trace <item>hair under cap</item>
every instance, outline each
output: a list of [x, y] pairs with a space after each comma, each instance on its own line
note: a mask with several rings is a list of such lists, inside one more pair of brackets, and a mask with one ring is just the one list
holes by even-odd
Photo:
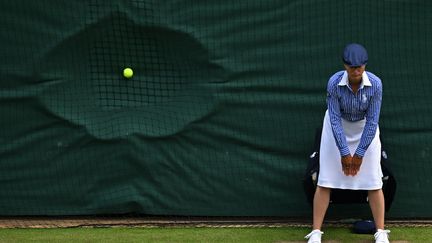
[[362, 45], [355, 43], [351, 43], [346, 46], [344, 50], [342, 58], [344, 63], [349, 66], [351, 67], [355, 67], [360, 66], [367, 64], [368, 59], [368, 55], [366, 50]]

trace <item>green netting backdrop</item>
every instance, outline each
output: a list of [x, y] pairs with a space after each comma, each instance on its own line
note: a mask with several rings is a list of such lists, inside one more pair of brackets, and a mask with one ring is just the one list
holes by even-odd
[[[0, 215], [73, 215], [134, 213], [156, 215], [267, 216], [310, 217], [311, 211], [301, 185], [316, 127], [320, 127], [326, 107], [325, 98], [327, 80], [333, 73], [342, 69], [341, 54], [343, 47], [350, 42], [362, 43], [369, 51], [368, 70], [382, 77], [384, 90], [380, 127], [398, 184], [396, 195], [389, 217], [432, 217], [432, 162], [432, 100], [431, 96], [432, 18], [432, 1], [422, 0], [355, 1], [351, 0], [278, 1], [258, 0], [238, 1], [146, 0], [31, 1], [16, 0], [0, 2]], [[353, 217], [370, 214], [367, 205], [334, 205], [328, 214]], [[132, 67], [135, 75], [128, 80], [121, 75], [125, 67]]]

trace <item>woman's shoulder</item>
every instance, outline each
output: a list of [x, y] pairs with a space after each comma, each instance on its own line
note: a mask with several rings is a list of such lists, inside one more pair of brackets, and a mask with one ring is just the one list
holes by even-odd
[[329, 80], [339, 80], [339, 82], [345, 72], [346, 71], [342, 70], [340, 71], [339, 71], [335, 73], [331, 76]]
[[368, 71], [366, 71], [366, 73], [373, 87], [374, 86], [381, 88], [382, 86], [382, 82], [380, 78], [374, 74]]
[[373, 73], [369, 72], [366, 71], [366, 73], [370, 83], [372, 84], [372, 90], [374, 90], [374, 92], [378, 92], [382, 93], [382, 86], [381, 79]]
[[341, 71], [334, 73], [329, 79], [329, 84], [339, 83], [342, 78], [343, 74], [344, 76], [345, 71]]
[[328, 83], [328, 87], [333, 87], [337, 86], [337, 85], [341, 80], [345, 72], [346, 71], [339, 71], [335, 73], [329, 78]]

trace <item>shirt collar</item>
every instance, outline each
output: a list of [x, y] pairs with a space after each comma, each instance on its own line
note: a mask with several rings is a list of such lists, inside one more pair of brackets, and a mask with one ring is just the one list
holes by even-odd
[[[362, 75], [362, 81], [360, 87], [361, 88], [363, 88], [365, 86], [372, 86], [371, 82], [370, 81], [366, 72], [365, 70]], [[344, 71], [343, 75], [338, 85], [341, 86], [348, 86], [348, 75], [347, 71]]]

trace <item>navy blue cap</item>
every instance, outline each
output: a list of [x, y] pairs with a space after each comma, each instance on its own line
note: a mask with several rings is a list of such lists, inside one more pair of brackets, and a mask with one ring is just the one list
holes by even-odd
[[376, 231], [376, 229], [374, 221], [368, 220], [361, 220], [354, 222], [354, 224], [353, 231], [358, 234], [374, 234]]
[[354, 43], [351, 43], [346, 46], [344, 50], [342, 58], [344, 63], [350, 67], [354, 67], [361, 66], [366, 64], [368, 60], [368, 55], [366, 50], [362, 45]]

